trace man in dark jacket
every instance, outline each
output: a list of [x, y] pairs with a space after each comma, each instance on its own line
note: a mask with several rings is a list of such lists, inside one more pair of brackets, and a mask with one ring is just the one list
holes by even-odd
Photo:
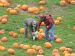
[[[38, 30], [40, 27], [41, 22], [44, 22], [46, 27], [45, 31], [45, 35], [46, 39], [52, 41], [50, 40], [54, 40], [54, 21], [51, 15], [45, 14], [47, 15], [40, 15], [40, 20], [38, 24]], [[49, 34], [49, 29], [50, 31], [50, 37]]]
[[[37, 23], [34, 19], [30, 18], [24, 21], [25, 34], [25, 38], [29, 37], [28, 36], [28, 33], [31, 33], [31, 37], [32, 37], [34, 41], [36, 37], [35, 36], [35, 31], [36, 33], [38, 28]], [[28, 30], [29, 30], [29, 31], [28, 32]]]

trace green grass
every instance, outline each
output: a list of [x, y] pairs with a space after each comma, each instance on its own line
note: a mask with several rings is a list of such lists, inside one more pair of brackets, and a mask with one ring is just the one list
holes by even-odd
[[[37, 45], [41, 45], [43, 47], [44, 51], [44, 56], [51, 56], [52, 50], [56, 48], [58, 48], [58, 50], [61, 46], [65, 46], [70, 47], [74, 50], [72, 51], [75, 51], [75, 43], [74, 45], [75, 41], [75, 31], [72, 30], [72, 27], [75, 26], [75, 5], [72, 5], [70, 4], [65, 7], [60, 7], [59, 4], [59, 0], [47, 0], [46, 4], [47, 8], [46, 12], [47, 11], [49, 11], [52, 15], [55, 20], [58, 16], [62, 16], [63, 18], [63, 20], [62, 20], [60, 25], [55, 25], [55, 34], [59, 36], [59, 39], [60, 37], [63, 41], [63, 43], [59, 44], [58, 44], [54, 42], [52, 43], [52, 47], [53, 48], [49, 49], [44, 48], [44, 43], [47, 41], [44, 39], [40, 41], [32, 41], [29, 37], [26, 41], [24, 38], [24, 35], [19, 33], [19, 29], [20, 27], [24, 27], [23, 23], [24, 25], [24, 20], [31, 17], [36, 19], [37, 20], [40, 18], [36, 18], [34, 17], [38, 15], [32, 15], [29, 13], [25, 12], [21, 14], [20, 13], [17, 15], [11, 15], [6, 12], [6, 8], [0, 7], [0, 16], [8, 14], [9, 18], [8, 23], [6, 24], [1, 24], [0, 22], [0, 28], [7, 30], [6, 31], [6, 33], [2, 35], [0, 35], [0, 39], [1, 38], [5, 36], [8, 37], [8, 41], [3, 43], [4, 46], [8, 48], [11, 48], [14, 42], [15, 43], [16, 42], [20, 44], [22, 43], [25, 44], [29, 44], [31, 46], [36, 44]], [[31, 6], [40, 6], [38, 4], [39, 0], [13, 0], [11, 4], [11, 6], [16, 6], [18, 4], [27, 4]], [[10, 55], [13, 56], [33, 56], [31, 55], [26, 54], [26, 51], [21, 49], [15, 49], [16, 53], [15, 51], [15, 55]], [[9, 33], [7, 32], [11, 32], [9, 31], [13, 31], [18, 33], [19, 35], [19, 37], [17, 38], [13, 38], [7, 34]], [[3, 51], [1, 52], [0, 50], [0, 56], [10, 56], [7, 51]], [[36, 56], [35, 54], [34, 56]]]

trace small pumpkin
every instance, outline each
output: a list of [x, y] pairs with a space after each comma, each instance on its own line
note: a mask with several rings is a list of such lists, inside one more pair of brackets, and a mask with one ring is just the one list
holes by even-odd
[[38, 33], [38, 40], [42, 40], [43, 39], [43, 35], [40, 33]]
[[39, 2], [40, 5], [45, 5], [46, 3], [46, 1], [42, 0], [40, 1]]
[[30, 45], [24, 45], [23, 49], [27, 50], [28, 49], [30, 48]]
[[20, 28], [19, 32], [20, 30], [20, 34], [24, 34], [25, 29], [24, 28]]
[[28, 5], [23, 5], [22, 4], [21, 9], [26, 11], [27, 9], [28, 11]]
[[62, 43], [62, 39], [58, 38], [54, 41], [56, 41], [56, 43]]
[[39, 55], [42, 55], [44, 52], [41, 48], [38, 52]]
[[42, 47], [41, 46], [37, 46], [36, 49], [38, 51], [42, 49]]
[[43, 29], [39, 29], [39, 32], [42, 33], [45, 31]]
[[63, 0], [61, 0], [60, 3], [61, 6], [66, 6], [66, 2]]
[[46, 10], [45, 9], [45, 7], [41, 6], [40, 6], [39, 10], [42, 11]]
[[27, 52], [29, 54], [35, 54], [36, 53], [35, 49], [28, 49]]
[[57, 20], [62, 21], [62, 17], [58, 17]]
[[9, 34], [11, 36], [13, 36], [14, 32], [12, 31], [10, 31]]
[[5, 32], [5, 30], [1, 29], [0, 32], [0, 34], [4, 34]]
[[15, 53], [15, 50], [11, 49], [8, 49], [8, 53], [12, 55], [16, 54]]
[[32, 48], [33, 49], [35, 49], [36, 51], [37, 45], [33, 45]]
[[24, 44], [20, 44], [20, 46], [19, 47], [23, 49], [24, 48]]
[[18, 38], [18, 34], [17, 33], [13, 33], [13, 37], [16, 38]]
[[18, 48], [19, 47], [18, 43], [14, 43], [12, 47], [14, 48]]
[[5, 37], [1, 38], [2, 43], [3, 42], [6, 42], [8, 40], [7, 37]]
[[71, 4], [75, 4], [75, 0], [71, 0], [70, 2]]
[[54, 36], [55, 41], [58, 37], [57, 35], [54, 35]]
[[41, 26], [44, 26], [45, 25], [43, 21], [41, 24]]
[[7, 23], [9, 21], [6, 19], [2, 19], [1, 22], [3, 24]]
[[0, 46], [0, 51], [2, 51], [6, 50], [6, 48], [2, 46]]
[[61, 47], [60, 48], [61, 51], [65, 51], [66, 47], [63, 46]]
[[3, 44], [0, 40], [0, 46], [4, 45]]
[[60, 22], [59, 20], [55, 20], [54, 22], [57, 26], [58, 24], [59, 26]]
[[75, 30], [75, 25], [73, 28], [74, 32]]
[[45, 42], [44, 45], [45, 48], [49, 48], [48, 49], [52, 47], [52, 44], [48, 42]]
[[2, 5], [5, 7], [9, 7], [10, 4], [7, 2]]
[[45, 56], [43, 55], [36, 55], [39, 56]]
[[52, 54], [52, 56], [57, 56], [55, 55], [60, 56], [58, 49], [53, 49]]

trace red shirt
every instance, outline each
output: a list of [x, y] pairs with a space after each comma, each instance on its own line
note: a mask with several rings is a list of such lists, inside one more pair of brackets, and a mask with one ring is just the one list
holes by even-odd
[[[39, 25], [40, 28], [41, 23], [44, 22], [47, 28], [48, 25], [50, 29], [54, 23], [54, 21], [52, 17], [48, 15], [42, 20], [40, 20], [38, 25]], [[42, 18], [41, 17], [41, 19], [42, 19]]]

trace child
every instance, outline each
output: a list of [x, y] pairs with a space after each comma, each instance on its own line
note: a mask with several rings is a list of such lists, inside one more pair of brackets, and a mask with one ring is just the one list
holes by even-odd
[[28, 38], [28, 27], [31, 34], [31, 38], [32, 37], [34, 41], [36, 37], [35, 36], [35, 32], [37, 32], [37, 22], [33, 19], [30, 18], [24, 21], [25, 34], [25, 38]]
[[[40, 15], [40, 20], [38, 24], [38, 30], [42, 21], [43, 22], [44, 22], [46, 26], [45, 33], [45, 35], [46, 39], [50, 41], [54, 40], [54, 23], [53, 19], [51, 15], [45, 14], [47, 15]], [[49, 29], [50, 31], [50, 37], [49, 34]]]

